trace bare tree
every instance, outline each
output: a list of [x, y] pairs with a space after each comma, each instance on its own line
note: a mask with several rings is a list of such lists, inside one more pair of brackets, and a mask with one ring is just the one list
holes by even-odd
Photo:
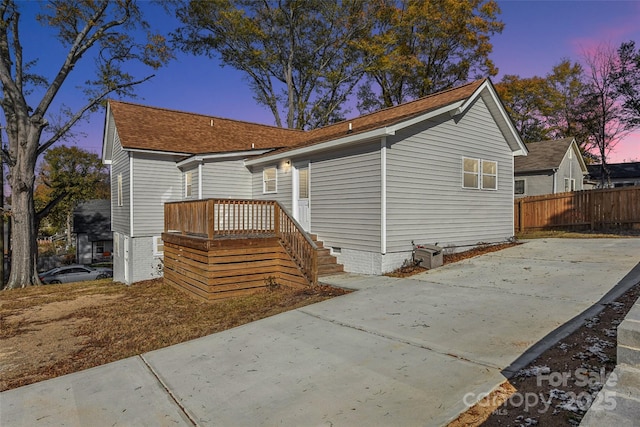
[[[42, 13], [36, 18], [40, 23], [55, 30], [57, 41], [68, 50], [51, 80], [29, 72], [37, 59], [28, 61], [20, 40], [20, 2], [13, 0], [3, 0], [0, 4], [0, 82], [2, 86], [0, 105], [7, 121], [8, 149], [1, 152], [9, 170], [9, 181], [11, 192], [13, 252], [11, 274], [6, 288], [23, 287], [40, 283], [37, 273], [37, 236], [34, 197], [35, 168], [38, 157], [59, 140], [87, 113], [96, 109], [108, 94], [132, 95], [132, 87], [147, 80], [152, 76], [137, 78], [122, 69], [126, 62], [139, 61], [155, 69], [170, 59], [171, 54], [160, 35], [147, 33], [147, 40], [139, 41], [132, 35], [136, 28], [149, 29], [134, 0], [52, 0], [43, 5]], [[65, 110], [65, 121], [44, 134], [49, 124], [46, 118], [48, 111], [74, 68], [89, 51], [95, 52], [95, 79], [86, 81], [83, 92], [86, 103], [76, 111]], [[43, 37], [43, 46], [49, 40]], [[31, 99], [40, 94], [40, 99]]]
[[588, 133], [589, 148], [595, 150], [601, 162], [601, 186], [610, 186], [610, 172], [607, 166], [607, 159], [611, 151], [629, 132], [622, 119], [624, 115], [616, 85], [616, 71], [618, 67], [618, 57], [616, 52], [610, 45], [602, 44], [592, 52], [584, 54], [586, 67], [587, 91], [585, 97], [586, 102], [583, 114], [582, 121]]

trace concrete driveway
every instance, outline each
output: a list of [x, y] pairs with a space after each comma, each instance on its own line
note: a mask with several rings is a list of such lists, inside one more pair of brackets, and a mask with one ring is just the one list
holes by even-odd
[[161, 350], [0, 394], [0, 426], [66, 425], [199, 425], [242, 426], [247, 425], [344, 426], [363, 425], [444, 426], [470, 405], [475, 396], [492, 391], [516, 370], [577, 325], [580, 318], [592, 316], [601, 305], [640, 281], [640, 238], [575, 240], [565, 239], [533, 240], [516, 247], [453, 264], [406, 279], [345, 274], [328, 278], [326, 282], [359, 290], [351, 294]]

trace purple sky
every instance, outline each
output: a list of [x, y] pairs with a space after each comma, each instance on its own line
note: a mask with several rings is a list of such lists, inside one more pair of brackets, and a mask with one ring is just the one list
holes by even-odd
[[[501, 72], [492, 80], [497, 83], [504, 74], [516, 74], [522, 77], [543, 76], [550, 72], [553, 66], [565, 58], [580, 62], [583, 52], [601, 43], [608, 43], [617, 48], [621, 42], [633, 40], [640, 45], [640, 1], [498, 1], [502, 11], [501, 18], [505, 25], [503, 33], [492, 38], [494, 50], [491, 56]], [[178, 53], [177, 58], [167, 66], [156, 71], [154, 79], [137, 87], [138, 98], [132, 101], [143, 104], [273, 125], [273, 116], [263, 107], [257, 106], [242, 74], [229, 67], [220, 67], [217, 60]], [[38, 71], [51, 77], [61, 62], [64, 53], [50, 37], [46, 29], [27, 21], [37, 8], [35, 2], [22, 2], [23, 27], [22, 32], [25, 57], [29, 59], [40, 57]], [[88, 150], [100, 153], [105, 113], [99, 112], [90, 116], [88, 121], [77, 125], [77, 131], [84, 133], [66, 144], [74, 143]], [[640, 161], [640, 131], [622, 140], [610, 155], [609, 162]], [[62, 90], [60, 100], [73, 108], [82, 104], [75, 86], [86, 78], [90, 64], [80, 63], [74, 72], [74, 80], [68, 81]], [[147, 3], [144, 7], [147, 11], [146, 19], [155, 27], [171, 28], [176, 23], [153, 4]], [[358, 115], [354, 108], [349, 117]]]

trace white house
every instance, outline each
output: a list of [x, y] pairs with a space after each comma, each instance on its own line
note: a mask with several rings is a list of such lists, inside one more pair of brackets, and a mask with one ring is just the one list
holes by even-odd
[[433, 243], [453, 248], [508, 240], [513, 233], [514, 156], [526, 155], [527, 150], [506, 112], [490, 80], [484, 79], [404, 104], [310, 131], [291, 130], [220, 118], [114, 101], [110, 101], [107, 107], [102, 159], [111, 166], [112, 190], [112, 224], [114, 235], [114, 280], [129, 283], [161, 275], [163, 216], [163, 203], [170, 201], [211, 198], [270, 199], [279, 201], [308, 232], [316, 234], [344, 266], [346, 271], [379, 274], [395, 269], [411, 256], [412, 242]]
[[570, 137], [564, 139], [535, 142], [526, 144], [528, 156], [515, 158], [514, 188], [515, 198], [529, 196], [552, 194], [584, 190], [584, 179], [588, 172], [584, 159], [574, 138]]

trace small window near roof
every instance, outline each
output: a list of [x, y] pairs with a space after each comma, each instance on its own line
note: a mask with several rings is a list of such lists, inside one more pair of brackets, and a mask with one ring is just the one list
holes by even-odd
[[514, 194], [517, 195], [524, 195], [525, 193], [525, 180], [515, 180], [514, 187]]
[[271, 167], [263, 169], [263, 193], [277, 193], [277, 171], [276, 167]]

